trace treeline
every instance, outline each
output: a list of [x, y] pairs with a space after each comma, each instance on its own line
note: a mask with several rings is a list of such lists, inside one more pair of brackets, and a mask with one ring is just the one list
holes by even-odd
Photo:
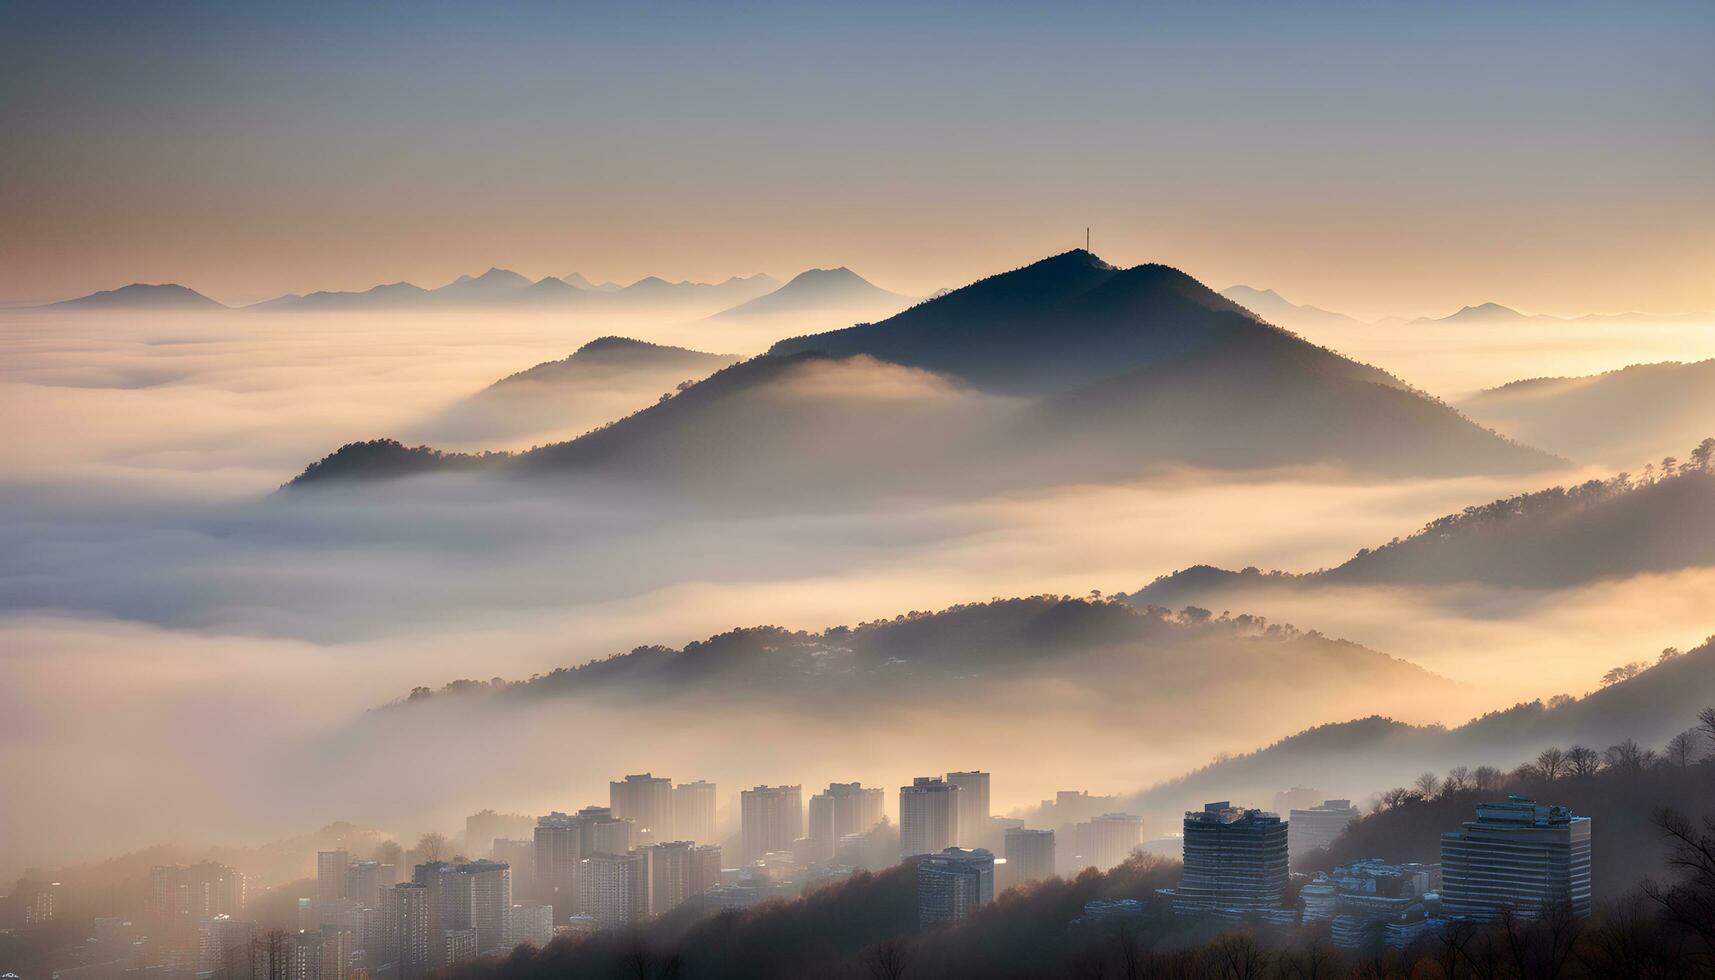
[[[562, 937], [541, 950], [525, 945], [504, 958], [471, 963], [453, 972], [454, 980], [546, 980], [570, 977], [648, 980], [761, 980], [812, 977], [834, 980], [908, 980], [938, 978], [1150, 980], [1478, 980], [1578, 980], [1625, 977], [1715, 977], [1715, 821], [1699, 823], [1664, 813], [1657, 822], [1657, 847], [1679, 863], [1671, 880], [1600, 903], [1596, 915], [1582, 921], [1556, 915], [1539, 922], [1507, 921], [1484, 927], [1457, 924], [1407, 950], [1357, 955], [1334, 949], [1326, 922], [1307, 927], [1238, 928], [1207, 917], [1177, 916], [1153, 897], [1154, 889], [1178, 883], [1179, 863], [1141, 855], [1105, 874], [1090, 868], [1072, 880], [1054, 879], [1007, 892], [967, 921], [953, 926], [920, 928], [916, 921], [914, 866], [909, 863], [817, 891], [803, 900], [702, 917], [685, 910], [642, 927], [584, 938]], [[1121, 898], [1139, 899], [1141, 915], [1092, 923], [1083, 919], [1086, 902]]]
[[1599, 750], [1588, 746], [1549, 747], [1510, 771], [1491, 766], [1455, 766], [1443, 774], [1423, 772], [1410, 787], [1397, 787], [1379, 795], [1371, 813], [1353, 823], [1328, 850], [1302, 856], [1296, 868], [1305, 871], [1323, 870], [1361, 858], [1381, 856], [1394, 861], [1439, 862], [1439, 833], [1457, 829], [1462, 821], [1473, 819], [1477, 803], [1515, 794], [1570, 807], [1576, 814], [1593, 817], [1592, 875], [1598, 894], [1617, 894], [1667, 870], [1655, 810], [1666, 809], [1682, 813], [1715, 813], [1715, 706], [1702, 711], [1693, 726], [1658, 751], [1628, 739]]

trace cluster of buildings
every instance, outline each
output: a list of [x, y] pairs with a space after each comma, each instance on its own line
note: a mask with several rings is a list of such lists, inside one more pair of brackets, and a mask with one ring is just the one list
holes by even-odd
[[[315, 896], [298, 900], [296, 930], [263, 932], [246, 913], [246, 881], [235, 869], [215, 862], [152, 869], [139, 921], [96, 920], [96, 942], [147, 947], [148, 964], [167, 974], [271, 980], [363, 980], [376, 975], [416, 977], [566, 933], [591, 933], [640, 923], [691, 904], [702, 911], [750, 907], [770, 899], [795, 897], [862, 870], [914, 859], [919, 918], [926, 927], [962, 921], [1007, 888], [1089, 867], [1111, 868], [1141, 849], [1181, 853], [1185, 869], [1178, 887], [1158, 890], [1156, 901], [1176, 914], [1209, 916], [1266, 927], [1328, 922], [1335, 945], [1352, 950], [1405, 947], [1454, 919], [1485, 921], [1509, 912], [1530, 917], [1558, 907], [1586, 916], [1590, 909], [1590, 820], [1519, 796], [1479, 806], [1475, 819], [1443, 835], [1438, 866], [1361, 860], [1303, 880], [1290, 907], [1286, 901], [1293, 859], [1332, 843], [1360, 813], [1347, 799], [1315, 802], [1300, 788], [1281, 795], [1289, 816], [1217, 802], [1184, 814], [1181, 837], [1146, 840], [1142, 818], [1119, 811], [1118, 799], [1064, 791], [1041, 806], [1043, 829], [990, 814], [990, 773], [968, 771], [918, 777], [898, 790], [897, 827], [885, 818], [883, 789], [836, 781], [805, 800], [801, 785], [755, 786], [736, 795], [737, 828], [717, 823], [716, 785], [633, 773], [610, 783], [608, 804], [532, 817], [481, 811], [466, 822], [463, 856], [400, 867], [335, 849], [318, 853]], [[13, 918], [39, 924], [54, 918], [53, 888], [23, 881], [5, 900]], [[1123, 899], [1090, 903], [1080, 925], [1145, 915], [1145, 902]]]
[[1315, 876], [1300, 889], [1296, 908], [1285, 905], [1291, 855], [1328, 845], [1358, 813], [1343, 799], [1291, 811], [1287, 822], [1274, 813], [1216, 802], [1184, 815], [1183, 870], [1180, 886], [1157, 891], [1177, 914], [1218, 916], [1235, 922], [1287, 926], [1329, 920], [1333, 944], [1346, 949], [1403, 948], [1457, 920], [1488, 922], [1507, 914], [1534, 918], [1559, 908], [1581, 917], [1590, 913], [1590, 818], [1573, 815], [1568, 809], [1513, 795], [1505, 801], [1479, 805], [1475, 819], [1441, 835], [1439, 865], [1396, 864], [1374, 859], [1358, 861]]

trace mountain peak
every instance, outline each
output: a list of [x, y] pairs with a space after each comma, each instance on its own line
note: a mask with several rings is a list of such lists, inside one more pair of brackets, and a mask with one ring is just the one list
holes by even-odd
[[163, 310], [212, 309], [225, 309], [224, 305], [188, 287], [174, 283], [149, 284], [145, 283], [133, 283], [116, 289], [96, 292], [85, 296], [49, 304], [55, 308], [159, 309]]

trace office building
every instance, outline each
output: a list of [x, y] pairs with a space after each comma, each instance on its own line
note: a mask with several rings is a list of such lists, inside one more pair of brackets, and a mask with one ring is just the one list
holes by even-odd
[[1591, 910], [1591, 819], [1573, 815], [1567, 807], [1540, 804], [1529, 798], [1514, 795], [1505, 802], [1479, 804], [1476, 820], [1463, 822], [1461, 830], [1441, 835], [1442, 907], [1448, 917], [1482, 921], [1498, 919], [1506, 909], [1521, 917], [1538, 917], [1557, 907], [1569, 908], [1575, 916], [1587, 916]]
[[407, 980], [425, 975], [432, 967], [432, 942], [428, 888], [415, 882], [398, 884], [388, 891], [385, 904], [385, 950], [380, 959], [383, 964], [391, 964], [398, 976]]
[[902, 858], [923, 854], [937, 854], [953, 846], [957, 831], [960, 789], [958, 785], [933, 777], [916, 777], [910, 786], [901, 787], [899, 809]]
[[581, 860], [578, 876], [580, 910], [591, 916], [598, 929], [618, 928], [645, 920], [648, 912], [647, 858], [640, 854], [597, 854]]
[[680, 839], [687, 840], [702, 844], [715, 843], [718, 838], [716, 823], [716, 784], [700, 780], [678, 785], [673, 789], [674, 811], [674, 835]]
[[1348, 800], [1327, 800], [1316, 806], [1290, 809], [1289, 855], [1294, 861], [1300, 856], [1315, 850], [1328, 848], [1359, 815], [1359, 810]]
[[1011, 887], [1049, 878], [1055, 873], [1055, 831], [1009, 827], [1004, 833], [1004, 887]]
[[347, 871], [352, 863], [351, 855], [345, 850], [318, 851], [317, 864], [317, 901], [328, 903], [335, 902], [346, 898]]
[[639, 842], [668, 841], [675, 840], [674, 831], [675, 802], [673, 785], [670, 779], [645, 773], [625, 776], [623, 780], [610, 782], [610, 811], [615, 818], [631, 820], [634, 824], [635, 840]]
[[741, 858], [746, 864], [772, 852], [789, 852], [795, 840], [803, 836], [803, 811], [800, 785], [759, 786], [741, 793]]
[[1172, 899], [1174, 911], [1182, 913], [1223, 912], [1240, 914], [1279, 910], [1288, 877], [1287, 824], [1271, 813], [1234, 807], [1226, 801], [1207, 804], [1204, 810], [1187, 812], [1184, 819], [1184, 869], [1180, 887], [1161, 891]]
[[880, 787], [866, 788], [857, 782], [832, 784], [809, 800], [806, 837], [814, 842], [812, 849], [814, 860], [826, 861], [832, 858], [841, 839], [851, 834], [867, 833], [881, 822], [883, 810], [883, 791]]
[[920, 925], [930, 925], [958, 922], [970, 916], [978, 907], [994, 900], [994, 859], [992, 853], [984, 849], [971, 850], [949, 847], [938, 853], [924, 857], [918, 864], [916, 875]]
[[1318, 789], [1302, 786], [1295, 786], [1289, 789], [1275, 794], [1273, 813], [1282, 814], [1298, 809], [1308, 809], [1314, 807], [1319, 801], [1324, 799], [1322, 792]]
[[958, 810], [955, 833], [955, 844], [965, 848], [974, 848], [987, 843], [986, 837], [990, 815], [990, 774], [985, 771], [947, 772], [946, 781], [959, 787], [958, 798]]
[[530, 839], [514, 839], [500, 838], [493, 841], [492, 856], [495, 861], [508, 865], [511, 872], [512, 889], [515, 900], [524, 898], [533, 899], [539, 898], [535, 886], [535, 872], [534, 841]]

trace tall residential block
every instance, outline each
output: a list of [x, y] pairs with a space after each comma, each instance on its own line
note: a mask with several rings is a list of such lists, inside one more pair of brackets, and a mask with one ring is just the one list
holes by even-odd
[[636, 840], [641, 842], [674, 840], [675, 809], [673, 784], [670, 779], [645, 773], [624, 776], [623, 780], [610, 782], [610, 808], [614, 817], [633, 821]]
[[746, 862], [754, 861], [768, 853], [790, 851], [795, 841], [802, 836], [804, 818], [800, 785], [778, 786], [759, 786], [741, 792], [741, 859]]
[[917, 866], [916, 877], [920, 925], [929, 925], [957, 922], [967, 918], [980, 906], [994, 900], [994, 856], [985, 849], [970, 850], [950, 847], [923, 858]]
[[832, 857], [841, 838], [854, 834], [868, 833], [881, 822], [883, 813], [883, 791], [880, 787], [866, 788], [857, 782], [832, 784], [809, 800], [806, 836], [813, 841], [817, 859], [826, 860]]
[[959, 787], [956, 835], [955, 843], [962, 847], [973, 848], [986, 843], [990, 816], [990, 774], [985, 771], [947, 772], [946, 781]]
[[596, 927], [602, 929], [617, 928], [645, 920], [648, 913], [647, 859], [641, 854], [597, 854], [581, 860], [579, 875], [579, 905], [584, 914], [591, 916]]
[[916, 777], [911, 785], [900, 788], [899, 819], [901, 840], [900, 851], [902, 858], [922, 854], [936, 854], [952, 846], [957, 833], [960, 788], [955, 784], [933, 777]]
[[1004, 833], [1004, 887], [1010, 887], [1048, 878], [1055, 874], [1055, 832], [1051, 830], [1009, 828]]
[[715, 783], [699, 780], [694, 782], [678, 784], [673, 790], [674, 810], [674, 831], [676, 837], [702, 844], [715, 843], [717, 839], [716, 818], [717, 791]]

